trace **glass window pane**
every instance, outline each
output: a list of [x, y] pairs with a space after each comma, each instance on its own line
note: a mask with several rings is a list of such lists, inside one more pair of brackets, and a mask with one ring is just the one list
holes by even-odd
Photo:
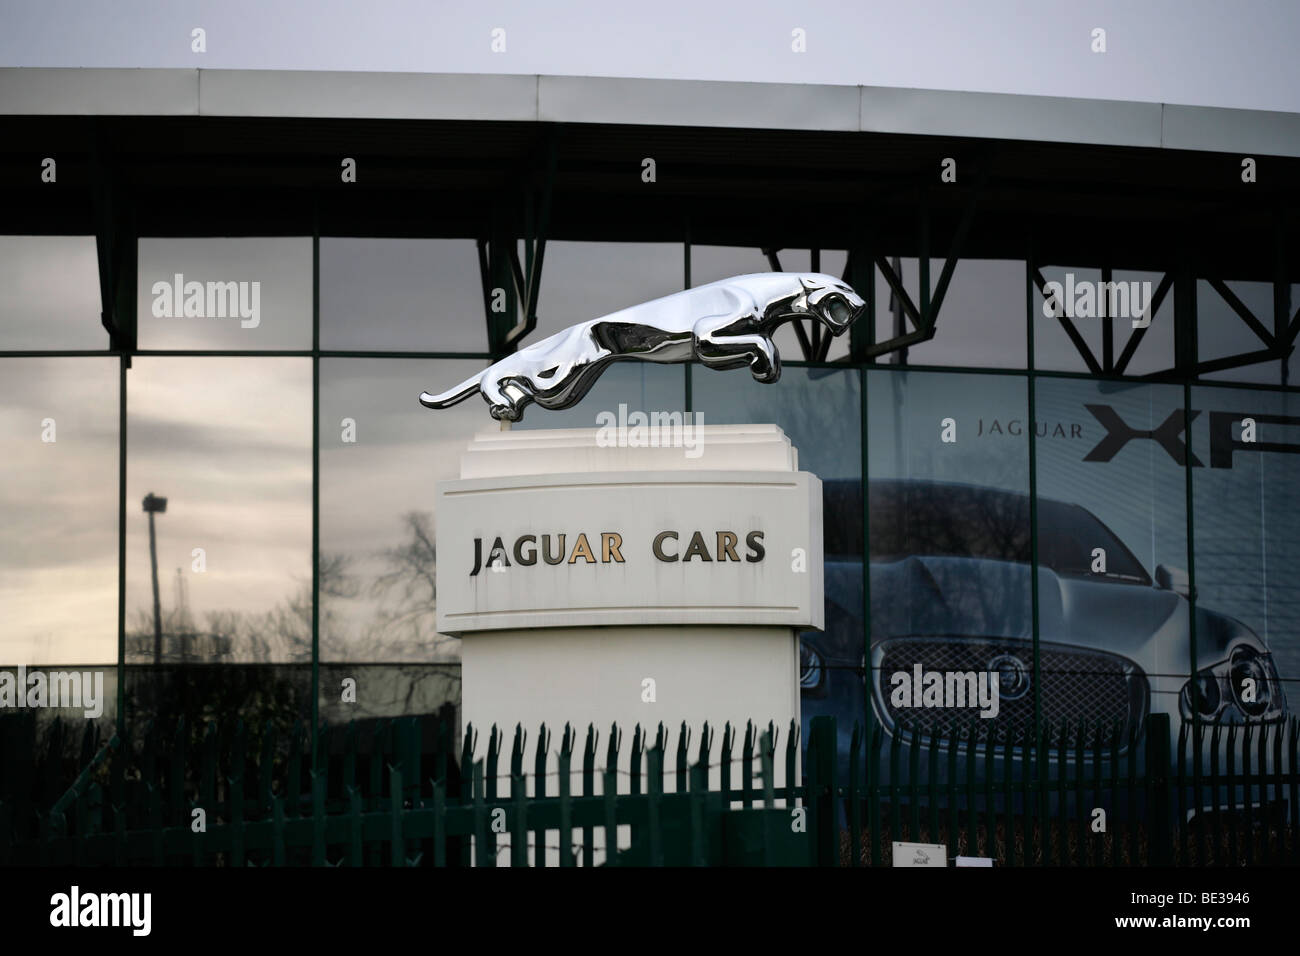
[[[1197, 280], [1197, 336], [1198, 358], [1201, 362], [1259, 351], [1268, 347], [1216, 289], [1207, 280]], [[1271, 282], [1229, 281], [1223, 283], [1270, 334], [1274, 329], [1274, 286]], [[1277, 359], [1268, 359], [1247, 365], [1206, 373], [1203, 378], [1209, 379], [1267, 384], [1282, 384], [1282, 362]]]
[[569, 326], [682, 290], [684, 286], [684, 255], [681, 243], [634, 243], [551, 241], [546, 243], [538, 307], [538, 324], [523, 344], [532, 344]]
[[[1101, 269], [1055, 266], [1045, 266], [1040, 269], [1045, 283], [1056, 283], [1060, 292], [1060, 302], [1048, 302], [1035, 283], [1032, 297], [1035, 346], [1035, 368], [1042, 370], [1087, 372], [1088, 365], [1066, 330], [1063, 322], [1053, 311], [1057, 305], [1069, 301], [1072, 305], [1066, 316], [1100, 367], [1102, 360], [1102, 320], [1096, 317], [1095, 292], [1101, 281]], [[1081, 290], [1087, 288], [1095, 291], [1087, 300]]]
[[[872, 676], [875, 713], [889, 732], [909, 738], [921, 730], [949, 738], [968, 726], [981, 736], [999, 731], [1014, 736], [1033, 732], [1032, 637], [1027, 440], [1027, 386], [1024, 377], [868, 370]], [[985, 704], [967, 695], [969, 683], [946, 690], [949, 672], [984, 681]], [[924, 698], [923, 687], [937, 673], [948, 697]], [[992, 710], [989, 672], [1000, 673], [998, 710]]]
[[[1193, 449], [1201, 465], [1193, 470], [1194, 529], [1196, 563], [1198, 670], [1215, 669], [1225, 691], [1221, 704], [1228, 712], [1226, 719], [1242, 720], [1242, 711], [1252, 718], [1272, 719], [1300, 705], [1300, 584], [1294, 571], [1300, 563], [1300, 511], [1295, 490], [1300, 487], [1300, 455], [1289, 453], [1300, 447], [1300, 394], [1217, 387], [1192, 388], [1192, 408], [1200, 412], [1193, 420]], [[1256, 675], [1256, 701], [1244, 701], [1242, 677]], [[1254, 436], [1243, 429], [1246, 418], [1254, 421]], [[1271, 686], [1280, 677], [1280, 695]], [[1249, 649], [1234, 653], [1235, 644]], [[1270, 659], [1253, 660], [1265, 653]]]
[[116, 358], [0, 358], [0, 500], [0, 665], [115, 664], [117, 657], [117, 577], [119, 362]]
[[[874, 292], [876, 297], [875, 316], [876, 320], [875, 337], [877, 343], [882, 343], [911, 332], [914, 327], [903, 309], [901, 300], [896, 296], [881, 270], [873, 264]], [[912, 302], [919, 308], [919, 259], [912, 257], [900, 257], [886, 256], [887, 261], [897, 276]], [[906, 364], [911, 361], [910, 348], [907, 353], [897, 350], [880, 356], [877, 361], [883, 364]], [[937, 281], [942, 260], [931, 259], [931, 290]]]
[[0, 236], [0, 350], [91, 350], [109, 348], [109, 337], [101, 322], [101, 305], [96, 244], [94, 236]]
[[776, 424], [782, 428], [798, 452], [799, 469], [815, 474], [822, 480], [825, 601], [825, 626], [823, 632], [807, 631], [800, 635], [801, 669], [801, 722], [805, 727], [816, 715], [836, 716], [841, 773], [847, 774], [853, 725], [865, 721], [866, 701], [863, 673], [865, 646], [862, 552], [861, 376], [858, 370], [786, 367], [779, 382], [768, 385], [757, 383], [743, 370], [720, 372], [692, 367], [692, 394], [697, 424]]
[[[128, 373], [127, 661], [153, 662], [158, 637], [161, 661], [288, 663], [311, 660], [311, 464], [312, 377], [310, 360], [299, 358], [138, 357]], [[154, 629], [150, 517], [155, 541], [160, 614], [159, 632]]]
[[[1175, 297], [1172, 282], [1154, 315], [1149, 313], [1149, 308], [1135, 318], [1140, 323], [1146, 321], [1146, 314], [1150, 314], [1150, 323], [1143, 333], [1124, 371], [1127, 375], [1143, 375], [1172, 368], [1174, 364], [1175, 322]], [[1149, 306], [1164, 277], [1164, 273], [1114, 270], [1113, 281], [1126, 283], [1131, 293], [1136, 288], [1144, 302]], [[1119, 360], [1136, 330], [1133, 325], [1135, 317], [1131, 311], [1128, 316], [1110, 319], [1114, 332], [1115, 362]]]
[[154, 753], [165, 747], [170, 749], [180, 718], [188, 732], [189, 766], [202, 767], [203, 739], [209, 721], [216, 723], [225, 739], [229, 740], [241, 721], [247, 733], [246, 754], [252, 759], [263, 752], [266, 724], [272, 724], [275, 739], [273, 785], [281, 794], [287, 780], [287, 759], [294, 748], [293, 735], [299, 733], [298, 754], [310, 755], [311, 697], [311, 664], [237, 663], [222, 662], [222, 666], [208, 666], [204, 661], [176, 662], [162, 664], [128, 663], [125, 669], [125, 705], [128, 735], [135, 745], [135, 760], [142, 761], [151, 721], [156, 724], [165, 743], [156, 743]]
[[773, 384], [757, 383], [745, 369], [722, 371], [707, 369], [696, 364], [691, 366], [693, 411], [703, 416], [703, 424], [773, 423], [781, 427], [799, 452], [799, 468], [825, 479], [855, 477], [861, 474], [861, 400], [858, 371], [796, 367], [783, 369], [781, 380]]
[[[1048, 266], [1041, 269], [1045, 282], [1056, 282], [1050, 304], [1035, 284], [1034, 289], [1034, 367], [1053, 372], [1088, 372], [1088, 366], [1059, 317], [1049, 312], [1058, 304], [1071, 303], [1066, 316], [1088, 348], [1099, 369], [1106, 368], [1104, 328], [1108, 323], [1112, 332], [1110, 364], [1119, 374], [1119, 363], [1139, 330], [1138, 326], [1149, 320], [1123, 368], [1122, 375], [1144, 375], [1174, 367], [1174, 288], [1170, 286], [1153, 316], [1150, 306], [1166, 274], [1159, 272], [1135, 272], [1120, 268], [1109, 274], [1112, 286], [1101, 286], [1101, 269]], [[1099, 316], [1102, 309], [1109, 315]]]
[[1104, 383], [1072, 379], [1039, 378], [1036, 382], [1039, 596], [1044, 716], [1051, 721], [1094, 722], [1131, 728], [1147, 713], [1169, 714], [1175, 735], [1181, 722], [1179, 696], [1190, 674], [1190, 636], [1187, 598], [1167, 585], [1187, 567], [1185, 469], [1160, 442], [1138, 438], [1120, 442], [1129, 429], [1149, 433], [1183, 418], [1183, 392], [1181, 386]]
[[[1015, 260], [960, 259], [956, 265], [937, 315], [935, 339], [908, 347], [907, 363], [917, 365], [954, 365], [1003, 368], [1022, 368], [1026, 367], [1025, 292], [1025, 262]], [[914, 303], [920, 308], [916, 259], [904, 262], [904, 282]], [[877, 310], [883, 309], [887, 332], [892, 337], [895, 318], [889, 310], [890, 292], [886, 283], [878, 302]], [[937, 287], [945, 259], [931, 259], [931, 286]], [[877, 311], [877, 325], [879, 329], [882, 316]], [[877, 286], [884, 284], [883, 278], [877, 278]]]
[[[370, 663], [336, 664], [321, 666], [319, 711], [322, 722], [337, 726], [357, 725], [360, 734], [368, 724], [374, 728], [381, 719], [400, 717], [432, 717], [422, 728], [422, 743], [427, 750], [437, 743], [437, 724], [440, 720], [448, 726], [452, 751], [458, 751], [462, 731], [459, 722], [461, 691], [461, 669], [458, 663], [429, 664], [415, 663], [374, 664]], [[356, 701], [344, 702], [339, 689], [348, 678], [356, 682]]]
[[[320, 509], [321, 571], [320, 645], [322, 660], [339, 662], [459, 662], [459, 640], [435, 632], [435, 486], [438, 481], [459, 476], [460, 455], [476, 432], [499, 429], [483, 401], [475, 397], [449, 409], [429, 410], [417, 401], [422, 390], [440, 391], [482, 370], [482, 360], [326, 358], [321, 360]], [[547, 413], [530, 412], [539, 419]]]
[[308, 238], [143, 238], [138, 241], [138, 348], [149, 350], [306, 350], [312, 348], [312, 240]]
[[465, 239], [322, 238], [320, 242], [320, 343], [323, 350], [364, 351], [487, 352], [488, 345], [482, 283], [476, 241]]
[[[1111, 274], [1111, 286], [1102, 287], [1102, 270], [1051, 266], [1040, 269], [1046, 283], [1056, 283], [1050, 304], [1035, 284], [1033, 291], [1033, 314], [1035, 342], [1035, 367], [1040, 370], [1089, 372], [1086, 361], [1070, 338], [1060, 318], [1050, 312], [1059, 304], [1069, 303], [1067, 317], [1086, 344], [1100, 371], [1106, 368], [1104, 329], [1108, 323], [1112, 331], [1110, 366], [1120, 375], [1119, 364], [1139, 328], [1134, 327], [1148, 321], [1121, 374], [1142, 375], [1171, 368], [1174, 361], [1175, 311], [1172, 285], [1166, 292], [1153, 316], [1149, 308], [1165, 274], [1115, 269]], [[1107, 317], [1098, 315], [1104, 308]]]
[[[1292, 343], [1292, 349], [1288, 362], [1288, 373], [1284, 384], [1291, 385], [1300, 385], [1300, 348], [1296, 347], [1297, 343]], [[1300, 323], [1300, 283], [1290, 285], [1290, 305], [1291, 315], [1288, 321], [1288, 329]]]

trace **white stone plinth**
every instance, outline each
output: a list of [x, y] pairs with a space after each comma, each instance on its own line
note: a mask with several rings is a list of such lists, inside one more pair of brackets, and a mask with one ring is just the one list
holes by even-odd
[[503, 733], [507, 750], [517, 722], [527, 730], [529, 767], [540, 724], [546, 723], [556, 752], [566, 722], [579, 734], [573, 771], [580, 771], [581, 746], [589, 723], [601, 733], [598, 764], [603, 767], [610, 724], [617, 723], [623, 732], [620, 766], [624, 770], [638, 722], [652, 740], [661, 721], [668, 732], [667, 773], [669, 790], [678, 732], [683, 720], [692, 731], [692, 762], [704, 722], [718, 735], [710, 752], [717, 763], [724, 723], [730, 721], [742, 738], [746, 720], [780, 728], [780, 746], [799, 711], [798, 631], [823, 626], [821, 485], [816, 476], [797, 470], [797, 452], [776, 426], [702, 426], [692, 448], [611, 444], [595, 429], [486, 431], [474, 440], [462, 458], [460, 479], [440, 482], [436, 493], [438, 630], [462, 636], [462, 721], [479, 732], [478, 756], [486, 752], [488, 731], [495, 723]]

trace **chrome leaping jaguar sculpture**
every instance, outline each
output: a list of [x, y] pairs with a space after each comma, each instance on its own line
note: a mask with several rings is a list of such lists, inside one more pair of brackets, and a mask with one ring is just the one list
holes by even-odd
[[440, 394], [421, 393], [420, 402], [428, 408], [448, 408], [480, 392], [495, 420], [520, 421], [527, 405], [534, 402], [547, 409], [564, 409], [580, 402], [609, 363], [630, 358], [671, 364], [695, 360], [712, 369], [749, 367], [757, 382], [772, 383], [780, 378], [780, 359], [772, 335], [781, 324], [798, 318], [819, 320], [833, 336], [841, 334], [864, 311], [865, 303], [847, 283], [826, 274], [758, 273], [721, 280], [643, 303], [573, 326], [507, 356], [461, 384]]

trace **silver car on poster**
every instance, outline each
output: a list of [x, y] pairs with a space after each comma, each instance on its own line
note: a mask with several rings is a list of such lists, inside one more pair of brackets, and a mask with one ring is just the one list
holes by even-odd
[[[912, 480], [870, 481], [870, 539], [871, 649], [868, 670], [863, 651], [862, 484], [856, 481], [825, 482], [827, 627], [801, 636], [803, 723], [820, 714], [836, 715], [843, 775], [854, 721], [861, 723], [869, 705], [886, 738], [945, 740], [974, 730], [978, 740], [993, 734], [997, 753], [1032, 731], [1034, 717], [1029, 496], [1019, 493], [965, 484]], [[1089, 741], [1100, 730], [1107, 751], [1116, 732], [1121, 750], [1154, 712], [1169, 714], [1175, 754], [1179, 730], [1197, 707], [1205, 723], [1275, 723], [1287, 715], [1287, 704], [1273, 658], [1260, 638], [1239, 620], [1198, 605], [1195, 612], [1197, 674], [1190, 679], [1191, 613], [1185, 572], [1161, 565], [1150, 575], [1123, 542], [1091, 512], [1077, 505], [1040, 498], [1037, 509], [1041, 716], [1045, 726], [1090, 726]], [[912, 699], [895, 693], [894, 675], [915, 673], [922, 672], [993, 674], [998, 689], [997, 716], [981, 718], [976, 707], [915, 707]], [[1096, 558], [1104, 550], [1104, 571]]]

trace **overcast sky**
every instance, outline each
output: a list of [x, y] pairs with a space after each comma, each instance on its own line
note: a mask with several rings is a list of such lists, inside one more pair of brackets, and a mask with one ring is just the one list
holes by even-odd
[[[796, 5], [782, 0], [661, 0], [613, 5], [595, 0], [484, 2], [480, 0], [222, 0], [221, 4], [194, 0], [0, 0], [0, 65], [31, 67], [142, 67], [590, 75], [864, 85], [1019, 93], [1293, 111], [1300, 111], [1300, 60], [1294, 53], [1300, 30], [1300, 5], [1291, 0], [993, 0], [972, 3], [958, 0], [807, 0]], [[206, 53], [191, 53], [190, 33], [197, 26], [207, 31]], [[1106, 30], [1106, 53], [1091, 52], [1093, 29]], [[505, 29], [505, 52], [491, 52], [491, 30]], [[791, 51], [794, 29], [806, 31], [806, 53]]]

